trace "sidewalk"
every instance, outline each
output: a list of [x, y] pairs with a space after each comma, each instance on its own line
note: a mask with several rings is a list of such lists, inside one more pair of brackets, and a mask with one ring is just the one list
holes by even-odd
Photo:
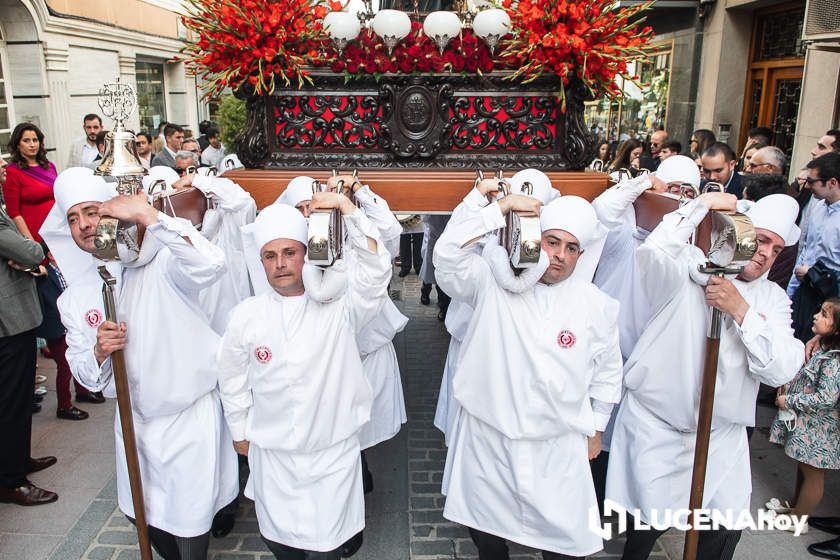
[[[365, 544], [354, 560], [436, 560], [475, 559], [475, 550], [464, 529], [443, 519], [440, 486], [446, 450], [440, 433], [431, 425], [449, 337], [436, 317], [436, 307], [419, 305], [419, 281], [414, 274], [402, 280], [395, 277], [392, 288], [398, 304], [411, 319], [405, 331], [396, 338], [395, 345], [400, 361], [409, 419], [397, 438], [375, 447], [368, 455], [375, 478], [375, 491], [366, 498]], [[29, 509], [0, 503], [0, 558], [7, 560], [126, 560], [138, 558], [135, 532], [116, 507], [116, 497], [113, 431], [114, 400], [100, 405], [79, 405], [92, 416], [86, 421], [74, 422], [55, 419], [54, 367], [51, 361], [39, 360], [39, 372], [48, 376], [48, 390], [41, 412], [33, 417], [33, 456], [57, 455], [58, 465], [31, 476], [34, 483], [59, 493], [59, 502]], [[768, 498], [788, 496], [795, 479], [795, 464], [767, 440], [767, 428], [774, 411], [759, 407], [758, 427], [752, 441], [753, 487], [753, 509], [760, 508]], [[788, 560], [811, 559], [805, 545], [831, 538], [815, 530], [801, 537], [775, 532], [744, 532], [735, 559]], [[252, 503], [242, 499], [235, 529], [226, 539], [212, 539], [209, 560], [266, 560], [272, 558], [260, 540]], [[840, 473], [828, 472], [825, 497], [817, 513], [821, 515], [840, 515]], [[652, 558], [677, 560], [682, 556], [682, 536], [672, 532], [661, 538]], [[606, 542], [606, 549], [595, 558], [619, 558], [624, 541], [619, 538]], [[513, 560], [535, 560], [541, 557], [525, 547], [512, 546]]]

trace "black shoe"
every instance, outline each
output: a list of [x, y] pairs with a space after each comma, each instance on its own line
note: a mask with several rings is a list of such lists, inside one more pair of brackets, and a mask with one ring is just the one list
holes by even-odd
[[446, 311], [439, 311], [439, 312], [437, 315], [437, 319], [442, 322], [444, 322], [446, 318]]
[[819, 517], [809, 516], [808, 521], [809, 528], [819, 529], [818, 530], [837, 535], [840, 535], [840, 517]]
[[410, 273], [410, 269], [408, 270], [400, 270], [400, 272], [398, 274], [399, 277], [402, 278], [406, 276]]
[[67, 409], [57, 409], [56, 416], [61, 419], [74, 420], [83, 420], [88, 418], [89, 414], [82, 410], [72, 406]]
[[85, 402], [95, 404], [100, 404], [105, 402], [105, 398], [101, 392], [87, 392], [89, 393], [77, 394], [76, 397], [76, 402]]
[[430, 296], [427, 294], [421, 294], [420, 301], [421, 305], [430, 305]]
[[39, 458], [34, 458], [30, 457], [28, 461], [27, 468], [27, 474], [41, 471], [52, 466], [57, 463], [57, 458], [53, 456], [46, 456]]
[[840, 538], [836, 538], [831, 540], [819, 543], [812, 544], [808, 546], [808, 552], [817, 557], [832, 559], [840, 559]]
[[40, 403], [43, 401], [44, 397], [44, 395], [42, 394], [36, 394], [34, 395], [33, 396], [33, 402], [36, 403]]
[[42, 408], [42, 405], [35, 402], [33, 402], [32, 407], [32, 414], [35, 414], [40, 412]]
[[341, 548], [341, 558], [348, 558], [354, 555], [361, 547], [363, 543], [363, 532], [360, 531], [343, 544]]
[[235, 523], [235, 514], [231, 512], [218, 511], [214, 517], [211, 527], [211, 533], [214, 538], [222, 538], [230, 533]]

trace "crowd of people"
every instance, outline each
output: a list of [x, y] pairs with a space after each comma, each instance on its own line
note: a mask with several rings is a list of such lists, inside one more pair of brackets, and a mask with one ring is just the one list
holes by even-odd
[[[6, 206], [0, 214], [0, 370], [2, 378], [0, 501], [35, 506], [58, 500], [57, 494], [30, 483], [27, 474], [55, 465], [56, 458], [30, 456], [37, 337], [58, 365], [59, 418], [86, 418], [70, 401], [70, 379], [76, 384], [76, 401], [97, 403], [116, 395], [113, 353], [124, 353], [151, 545], [166, 560], [206, 559], [210, 536], [227, 535], [235, 521], [243, 463], [250, 469], [244, 495], [254, 501], [260, 536], [278, 560], [335, 560], [352, 556], [363, 544], [366, 494], [375, 489], [364, 451], [397, 435], [407, 416], [393, 339], [409, 322], [388, 296], [396, 256], [401, 277], [416, 271], [422, 279], [421, 303], [428, 306], [435, 286], [440, 318], [451, 337], [434, 420], [448, 446], [442, 485], [445, 518], [467, 527], [482, 560], [507, 560], [509, 540], [541, 550], [546, 560], [586, 557], [604, 548], [589, 520], [608, 498], [651, 523], [658, 512], [683, 510], [689, 503], [700, 386], [710, 306], [724, 314], [703, 507], [719, 511], [748, 511], [752, 492], [749, 447], [760, 389], [779, 410], [770, 435], [797, 464], [797, 485], [790, 497], [767, 497], [767, 509], [791, 522], [811, 514], [822, 499], [825, 470], [840, 468], [840, 301], [837, 297], [840, 250], [840, 132], [828, 131], [814, 150], [813, 158], [789, 186], [784, 153], [772, 146], [772, 131], [754, 129], [740, 156], [705, 129], [693, 132], [689, 156], [662, 130], [653, 134], [649, 145], [629, 139], [611, 156], [609, 144], [600, 143], [597, 157], [618, 181], [591, 202], [559, 192], [539, 169], [519, 170], [502, 190], [497, 179], [479, 180], [449, 216], [397, 219], [385, 199], [355, 175], [337, 174], [319, 191], [310, 176], [295, 177], [277, 200], [257, 213], [253, 197], [227, 176], [217, 129], [209, 125], [196, 140], [174, 123], [137, 136], [139, 157], [149, 169], [145, 190], [161, 180], [170, 191], [193, 187], [213, 201], [200, 228], [153, 208], [146, 192], [117, 197], [113, 184], [94, 172], [105, 152], [106, 134], [97, 115], [85, 115], [82, 139], [61, 174], [46, 156], [44, 134], [29, 122], [14, 128], [3, 185]], [[745, 213], [754, 227], [757, 251], [740, 272], [724, 277], [701, 272], [707, 257], [693, 242], [698, 226], [710, 212]], [[95, 233], [101, 215], [140, 225], [146, 230], [136, 260], [104, 263], [95, 258]], [[330, 212], [343, 223], [340, 256], [330, 267], [309, 262], [309, 226], [314, 212]], [[532, 265], [515, 268], [497, 233], [516, 219], [538, 222], [542, 248]], [[699, 559], [731, 559], [744, 527], [738, 521], [699, 534]], [[651, 189], [679, 202], [649, 234], [638, 229], [633, 203]], [[119, 508], [136, 522], [120, 417], [114, 425]], [[648, 558], [662, 530], [637, 530], [631, 523], [623, 553], [626, 560]], [[118, 322], [108, 320], [101, 294], [100, 265], [116, 278]], [[815, 555], [840, 557], [840, 537], [808, 548]], [[840, 534], [840, 518], [808, 518], [809, 526]], [[189, 337], [173, 337], [165, 325], [174, 323]]]

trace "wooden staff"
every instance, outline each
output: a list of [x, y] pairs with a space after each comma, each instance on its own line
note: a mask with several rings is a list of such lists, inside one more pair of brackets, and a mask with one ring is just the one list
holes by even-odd
[[693, 528], [694, 520], [694, 512], [702, 507], [703, 496], [711, 429], [722, 323], [722, 313], [718, 308], [713, 308], [707, 341], [702, 380], [694, 460], [690, 494], [688, 523], [689, 528], [685, 536], [683, 560], [696, 560], [699, 535], [697, 530]]
[[[152, 555], [148, 527], [146, 520], [142, 484], [134, 427], [130, 395], [127, 377], [124, 354], [122, 350], [112, 351], [111, 358], [117, 395], [118, 407], [130, 485], [140, 552], [142, 560], [152, 560]], [[98, 271], [104, 283], [102, 290], [106, 319], [117, 324], [116, 308], [114, 294], [114, 287], [117, 281], [108, 271], [105, 266], [99, 266]]]

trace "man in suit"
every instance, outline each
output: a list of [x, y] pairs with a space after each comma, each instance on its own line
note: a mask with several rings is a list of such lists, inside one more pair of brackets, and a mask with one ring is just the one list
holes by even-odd
[[183, 128], [175, 124], [169, 123], [164, 128], [164, 136], [165, 142], [162, 150], [153, 157], [150, 166], [166, 166], [174, 169], [176, 165], [175, 157], [177, 153], [181, 148], [184, 138], [184, 132]]
[[719, 183], [725, 187], [725, 192], [732, 194], [741, 199], [743, 188], [741, 182], [740, 175], [736, 170], [737, 161], [735, 153], [730, 146], [722, 142], [716, 142], [705, 150], [701, 156], [703, 172], [706, 179], [701, 185], [701, 191], [707, 182], [715, 182]]
[[32, 406], [36, 353], [35, 329], [43, 321], [34, 278], [29, 270], [37, 270], [45, 255], [39, 244], [20, 235], [14, 223], [4, 209], [0, 207], [0, 384], [3, 388], [0, 395], [0, 502], [31, 506], [57, 501], [57, 494], [40, 488], [28, 481], [27, 475], [55, 464], [56, 457], [31, 458], [31, 446]]

